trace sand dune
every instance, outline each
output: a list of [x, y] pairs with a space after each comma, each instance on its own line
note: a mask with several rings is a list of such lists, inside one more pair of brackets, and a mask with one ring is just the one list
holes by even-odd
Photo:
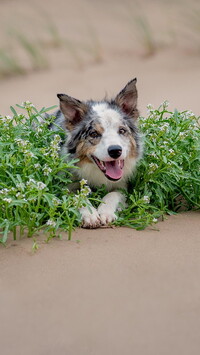
[[[89, 230], [77, 229], [69, 243], [65, 235], [62, 241], [54, 240], [47, 245], [41, 241], [39, 250], [33, 255], [31, 251], [32, 240], [25, 239], [15, 242], [9, 241], [7, 248], [0, 247], [1, 268], [0, 275], [0, 333], [1, 351], [3, 355], [51, 354], [66, 355], [135, 354], [140, 355], [199, 354], [200, 344], [199, 330], [200, 324], [200, 288], [199, 283], [200, 261], [200, 219], [199, 212], [177, 214], [158, 224], [159, 232], [150, 228], [141, 232], [125, 228]], [[157, 106], [166, 99], [171, 103], [170, 109], [189, 109], [199, 116], [200, 63], [199, 54], [198, 31], [195, 26], [196, 2], [178, 1], [167, 6], [166, 2], [96, 1], [51, 1], [42, 2], [16, 1], [0, 1], [1, 17], [1, 38], [3, 48], [8, 48], [9, 41], [26, 71], [26, 75], [3, 77], [0, 82], [0, 114], [10, 114], [9, 106], [29, 99], [38, 107], [57, 105], [56, 92], [64, 92], [80, 99], [101, 98], [107, 93], [112, 97], [133, 77], [138, 77], [139, 105], [141, 114], [145, 115], [147, 103]], [[42, 47], [49, 64], [45, 69], [34, 70], [29, 56], [13, 36], [9, 37], [6, 30], [16, 28], [37, 44], [42, 39]], [[145, 44], [145, 34], [129, 20], [139, 16], [152, 32], [149, 42]], [[47, 24], [56, 24], [59, 36], [50, 34], [47, 30]], [[65, 45], [58, 43], [61, 38]], [[70, 49], [69, 40], [74, 44]]]

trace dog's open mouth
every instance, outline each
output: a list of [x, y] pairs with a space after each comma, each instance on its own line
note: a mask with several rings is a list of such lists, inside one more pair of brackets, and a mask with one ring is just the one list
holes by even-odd
[[93, 156], [92, 157], [93, 159], [96, 164], [99, 168], [109, 180], [117, 181], [118, 180], [122, 177], [123, 174], [124, 160], [120, 160], [104, 161], [99, 160], [97, 157]]

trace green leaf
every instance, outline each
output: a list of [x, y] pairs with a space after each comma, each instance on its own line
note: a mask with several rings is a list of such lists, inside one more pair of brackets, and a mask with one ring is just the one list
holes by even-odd
[[15, 117], [16, 115], [17, 117], [17, 113], [13, 106], [10, 106], [10, 108], [11, 110]]

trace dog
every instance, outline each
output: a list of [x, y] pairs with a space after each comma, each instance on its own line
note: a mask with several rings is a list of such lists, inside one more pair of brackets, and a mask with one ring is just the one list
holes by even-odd
[[91, 100], [84, 102], [76, 99], [65, 94], [56, 94], [60, 102], [60, 109], [55, 113], [56, 118], [54, 122], [66, 131], [66, 138], [60, 152], [69, 154], [69, 158], [78, 159], [77, 165], [79, 169], [73, 171], [79, 181], [83, 179], [87, 180], [87, 184], [92, 188], [97, 188], [105, 184], [108, 191], [97, 209], [92, 206], [79, 208], [82, 218], [82, 227], [87, 228], [95, 228], [106, 225], [112, 222], [116, 219], [116, 212], [120, 205], [125, 205], [125, 196], [117, 190], [127, 188], [127, 183], [135, 168], [137, 161], [141, 158], [142, 147], [140, 135], [137, 125], [137, 121], [139, 114], [137, 107], [137, 101], [138, 95], [136, 85], [137, 79], [135, 78], [129, 82], [117, 95], [114, 99], [109, 100], [95, 101]]

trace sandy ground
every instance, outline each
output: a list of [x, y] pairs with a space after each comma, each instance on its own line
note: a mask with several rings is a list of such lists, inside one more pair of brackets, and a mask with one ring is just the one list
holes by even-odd
[[[199, 282], [200, 266], [200, 216], [198, 211], [169, 217], [166, 221], [158, 223], [159, 231], [150, 229], [140, 232], [126, 228], [89, 230], [78, 229], [74, 234], [72, 242], [67, 242], [65, 235], [62, 241], [53, 239], [48, 245], [39, 240], [39, 249], [34, 255], [31, 251], [33, 240], [25, 239], [14, 242], [10, 240], [6, 248], [0, 247], [1, 270], [0, 275], [0, 339], [1, 353], [5, 355], [55, 355], [90, 355], [112, 354], [163, 355], [198, 355], [200, 350], [200, 286]], [[60, 32], [68, 35], [74, 42], [87, 38], [85, 21], [91, 24], [100, 41], [101, 59], [84, 56], [77, 61], [77, 57], [67, 57], [67, 52], [59, 48], [50, 48], [48, 53], [50, 60], [50, 68], [42, 71], [31, 71], [25, 76], [5, 78], [0, 81], [0, 100], [1, 114], [10, 114], [9, 106], [30, 99], [37, 107], [57, 105], [56, 93], [61, 91], [80, 99], [101, 98], [107, 93], [112, 97], [133, 77], [138, 77], [139, 106], [142, 115], [146, 113], [146, 104], [150, 103], [157, 107], [164, 99], [170, 101], [171, 109], [189, 109], [199, 115], [200, 63], [196, 39], [196, 33], [190, 38], [183, 21], [182, 25], [183, 33], [179, 30], [171, 43], [167, 37], [166, 23], [172, 31], [172, 25], [179, 22], [182, 11], [187, 8], [187, 1], [178, 1], [166, 7], [166, 1], [137, 2], [125, 1], [85, 1], [77, 0], [73, 2], [59, 0], [40, 3], [22, 0], [17, 2], [11, 1], [0, 1], [0, 6], [2, 17], [1, 25], [26, 26], [26, 31], [29, 35], [40, 34], [43, 22], [40, 15], [45, 10], [55, 21]], [[163, 38], [162, 46], [157, 46], [154, 55], [148, 56], [145, 48], [126, 24], [131, 3], [131, 11], [145, 9], [153, 24], [154, 33], [158, 42]], [[0, 39], [5, 41], [7, 37], [2, 26]], [[16, 14], [21, 16], [22, 21], [18, 23]], [[163, 19], [157, 15], [163, 13]]]
[[171, 217], [163, 223], [159, 224], [160, 231], [147, 230], [140, 232], [124, 228], [111, 230], [103, 229], [91, 231], [77, 229], [72, 242], [54, 240], [49, 245], [42, 244], [40, 249], [34, 256], [30, 253], [32, 241], [27, 239], [16, 243], [11, 243], [7, 249], [0, 249], [1, 266], [0, 323], [1, 352], [5, 355], [17, 354], [22, 355], [28, 354], [71, 355], [130, 354], [166, 355], [171, 354], [198, 355], [200, 345], [199, 331], [200, 323], [200, 286], [199, 282], [200, 262], [199, 213], [186, 213]]

